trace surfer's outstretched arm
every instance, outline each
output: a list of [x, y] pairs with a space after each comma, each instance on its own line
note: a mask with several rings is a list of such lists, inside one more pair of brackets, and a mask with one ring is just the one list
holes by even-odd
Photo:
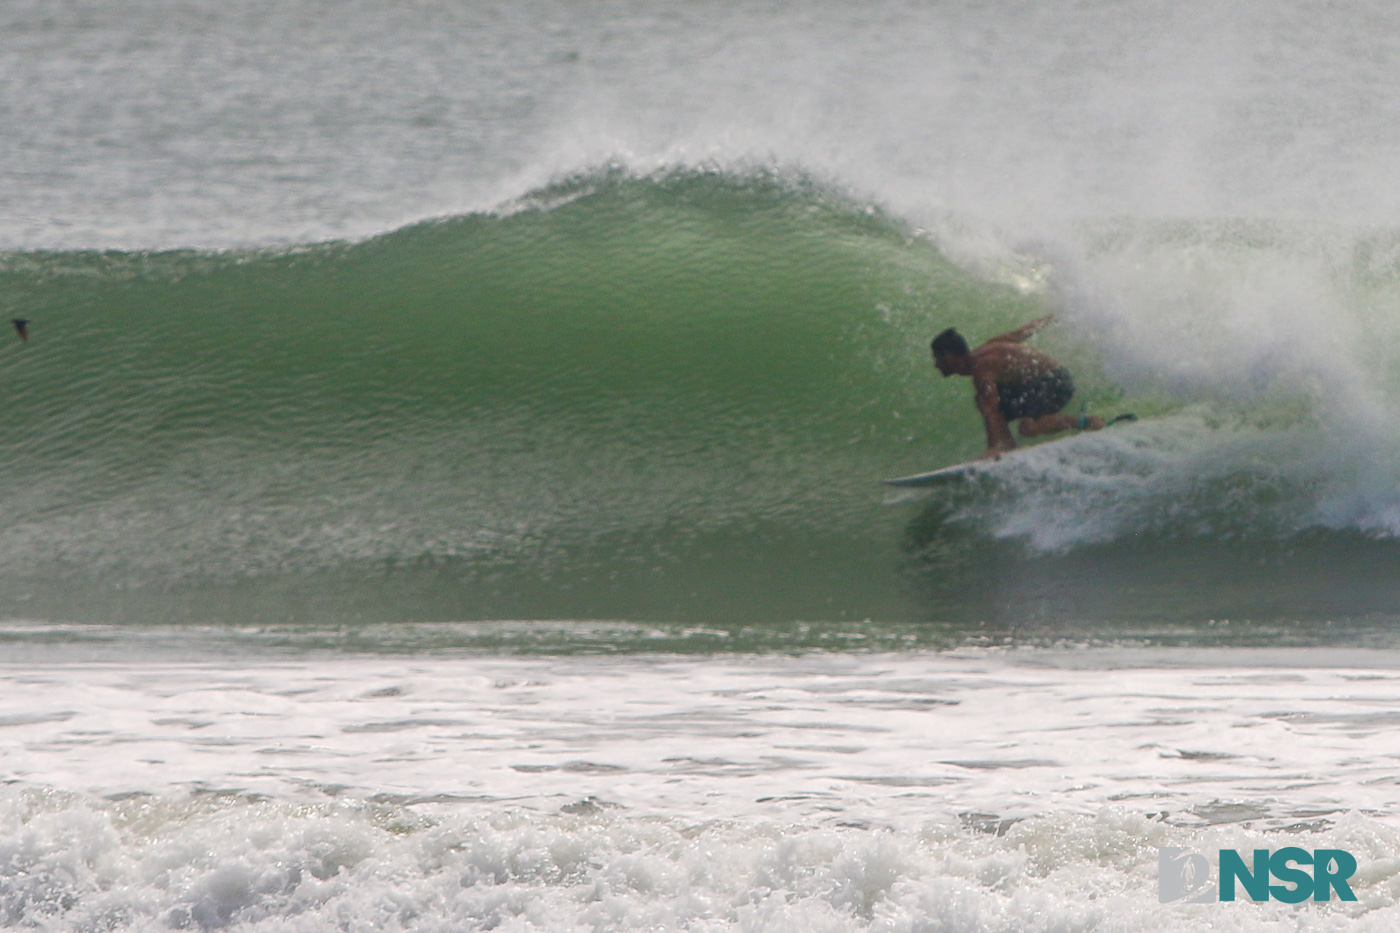
[[1011, 331], [993, 337], [987, 340], [987, 344], [999, 342], [1018, 343], [1023, 342], [1043, 328], [1053, 322], [1055, 315], [1051, 314], [1031, 321]]

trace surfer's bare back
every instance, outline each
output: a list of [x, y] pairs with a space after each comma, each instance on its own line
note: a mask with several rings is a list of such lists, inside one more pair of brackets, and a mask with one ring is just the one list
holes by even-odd
[[1068, 370], [1048, 355], [1025, 345], [1024, 341], [1053, 321], [1051, 314], [990, 339], [973, 350], [955, 328], [948, 328], [932, 340], [931, 349], [936, 367], [944, 377], [956, 375], [972, 377], [976, 404], [986, 424], [987, 449], [983, 457], [994, 459], [1017, 446], [1008, 424], [1016, 420], [1021, 437], [1034, 437], [1071, 429], [1098, 430], [1106, 426], [1103, 418], [1095, 416], [1074, 417], [1061, 413], [1074, 394], [1074, 384]]

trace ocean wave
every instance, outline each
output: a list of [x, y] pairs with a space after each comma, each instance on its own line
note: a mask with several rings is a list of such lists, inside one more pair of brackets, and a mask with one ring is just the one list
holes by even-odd
[[[140, 593], [130, 615], [198, 622], [208, 604], [230, 613], [249, 591], [303, 592], [310, 616], [366, 619], [573, 618], [790, 620], [986, 618], [986, 603], [958, 604], [951, 569], [997, 588], [1008, 541], [1021, 564], [1149, 538], [1188, 550], [1207, 538], [1268, 543], [1327, 533], [1384, 542], [1397, 532], [1394, 484], [1400, 449], [1376, 427], [1389, 419], [1390, 289], [1380, 235], [1369, 235], [1365, 278], [1339, 272], [1336, 251], [1285, 236], [1145, 225], [1089, 231], [1075, 250], [1024, 249], [953, 263], [942, 239], [799, 171], [674, 168], [643, 174], [613, 166], [564, 179], [499, 210], [414, 225], [367, 241], [248, 252], [16, 253], [0, 261], [0, 300], [31, 319], [32, 342], [7, 346], [0, 375], [9, 399], [2, 454], [14, 483], [0, 502], [0, 595], [13, 619], [44, 611], [80, 621]], [[928, 335], [952, 323], [978, 340], [1050, 310], [1062, 318], [1041, 343], [1076, 372], [1077, 406], [1106, 413], [1135, 409], [1144, 421], [1051, 447], [980, 486], [954, 486], [931, 499], [889, 499], [875, 481], [976, 456], [982, 431], [963, 382], [938, 380], [927, 358]], [[1279, 298], [1307, 280], [1313, 316]], [[1294, 270], [1263, 292], [1270, 270]]]

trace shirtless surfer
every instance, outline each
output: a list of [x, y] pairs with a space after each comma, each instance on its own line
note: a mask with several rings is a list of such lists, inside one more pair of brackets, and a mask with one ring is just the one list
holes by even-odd
[[[1100, 430], [1107, 424], [1098, 416], [1072, 416], [1061, 413], [1075, 392], [1070, 372], [1048, 355], [1025, 345], [1024, 341], [1050, 323], [1054, 316], [1049, 314], [989, 340], [972, 350], [962, 335], [950, 327], [933, 339], [931, 348], [935, 364], [944, 377], [959, 375], [973, 378], [975, 402], [985, 422], [988, 448], [982, 458], [996, 459], [1017, 446], [1008, 425], [1016, 419], [1021, 437], [1034, 437], [1071, 429]], [[1123, 414], [1113, 420], [1135, 420], [1133, 415]]]

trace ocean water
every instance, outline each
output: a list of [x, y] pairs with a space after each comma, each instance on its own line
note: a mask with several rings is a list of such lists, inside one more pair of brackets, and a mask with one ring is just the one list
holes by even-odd
[[[0, 340], [0, 464], [0, 924], [43, 930], [962, 930], [1393, 929], [1400, 891], [1400, 803], [1393, 745], [1400, 624], [1400, 204], [1395, 107], [1400, 15], [1387, 4], [1240, 3], [1213, 10], [1169, 3], [641, 2], [15, 2], [0, 8], [0, 312], [29, 320], [29, 341]], [[1053, 311], [1036, 343], [1074, 370], [1077, 410], [1142, 419], [1033, 450], [992, 472], [926, 492], [895, 491], [877, 481], [976, 457], [982, 433], [966, 381], [939, 378], [926, 344], [950, 324], [976, 341]], [[1295, 843], [1358, 856], [1357, 903], [1164, 905], [1156, 900], [1157, 847], [1276, 848]]]

